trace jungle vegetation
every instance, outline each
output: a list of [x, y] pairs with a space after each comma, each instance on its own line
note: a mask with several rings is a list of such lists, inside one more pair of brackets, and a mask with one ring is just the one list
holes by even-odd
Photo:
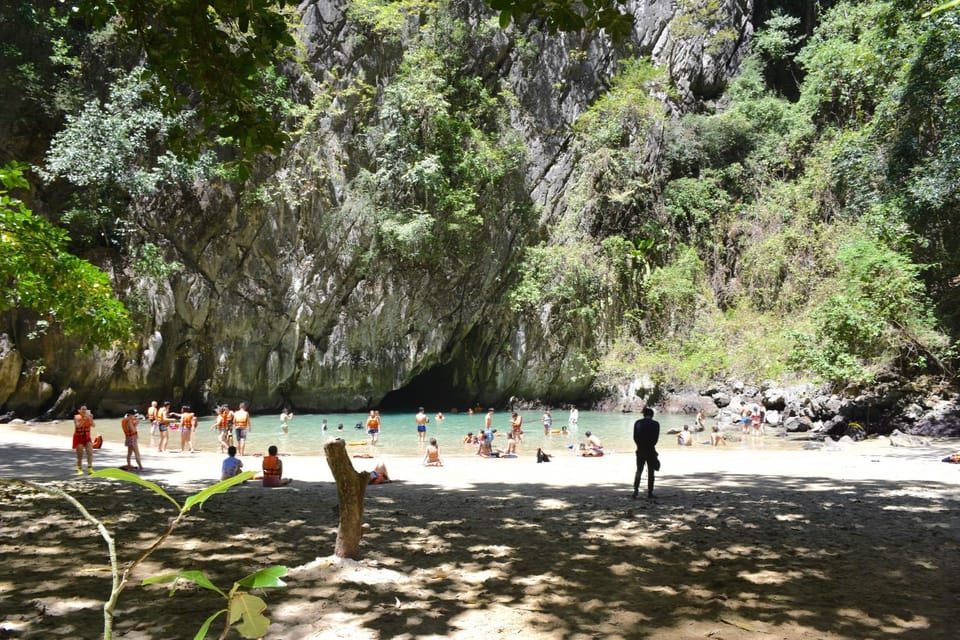
[[[792, 3], [769, 3], [758, 16], [750, 54], [721, 95], [680, 116], [668, 75], [645, 58], [625, 59], [607, 91], [570, 127], [578, 159], [561, 219], [552, 221], [527, 248], [506, 296], [517, 315], [549, 303], [556, 330], [592, 336], [582, 354], [601, 388], [644, 372], [665, 383], [726, 377], [825, 379], [836, 386], [868, 384], [886, 373], [954, 380], [960, 308], [960, 14], [951, 10], [923, 16], [935, 3], [898, 0], [842, 1], [816, 4], [804, 15], [791, 15]], [[249, 158], [277, 150], [333, 108], [332, 101], [306, 101], [290, 84], [302, 62], [294, 34], [293, 2], [210, 2], [202, 20], [165, 0], [111, 3], [123, 20], [90, 2], [20, 2], [0, 19], [3, 47], [0, 83], [16, 88], [4, 110], [9, 120], [30, 116], [29, 130], [46, 133], [43, 149], [11, 133], [10, 150], [35, 163], [34, 178], [63, 185], [55, 197], [34, 204], [33, 211], [63, 231], [43, 231], [79, 255], [118, 257], [135, 272], [161, 278], [154, 248], [128, 233], [140, 199], [166, 184], [198, 179], [249, 181]], [[385, 246], [407, 260], [421, 249], [430, 269], [463, 270], [457, 237], [497, 212], [483, 209], [484, 191], [515, 184], [523, 145], [504, 125], [512, 96], [473, 78], [448, 73], [469, 39], [444, 2], [352, 0], [349, 10], [384, 37], [398, 37], [406, 9], [445, 29], [425, 32], [402, 56], [395, 79], [381, 95], [359, 84], [350, 98], [379, 161], [364, 168], [352, 186], [376, 208]], [[604, 27], [620, 3], [604, 2], [595, 17], [572, 17], [563, 3], [547, 3], [558, 12], [550, 29]], [[18, 279], [7, 220], [30, 212], [17, 201], [3, 199], [5, 282]], [[531, 3], [490, 1], [502, 25], [537, 11]], [[96, 303], [106, 314], [98, 330], [118, 337], [128, 331], [122, 310]], [[418, 130], [407, 107], [413, 102], [431, 113], [431, 127]], [[44, 310], [54, 303], [22, 296], [5, 304]], [[185, 60], [181, 52], [204, 41], [211, 56]], [[24, 189], [21, 172], [9, 167], [7, 186]], [[521, 202], [515, 215], [530, 216], [530, 207]]]

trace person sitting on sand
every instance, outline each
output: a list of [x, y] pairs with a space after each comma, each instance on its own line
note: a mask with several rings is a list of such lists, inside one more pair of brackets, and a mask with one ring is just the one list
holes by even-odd
[[503, 457], [510, 457], [514, 458], [517, 457], [516, 447], [517, 443], [517, 439], [515, 437], [513, 432], [509, 432], [507, 435], [506, 449], [504, 452]]
[[292, 480], [289, 478], [283, 478], [282, 475], [283, 468], [282, 463], [278, 456], [278, 448], [274, 445], [268, 446], [268, 455], [263, 457], [262, 464], [262, 485], [265, 487], [276, 487], [288, 485]]
[[369, 473], [369, 479], [368, 484], [374, 485], [392, 482], [392, 480], [389, 476], [385, 465], [383, 462], [379, 462]]
[[580, 454], [584, 457], [602, 457], [604, 454], [601, 442], [598, 436], [593, 435], [589, 430], [585, 434], [587, 438], [586, 442], [580, 445]]
[[423, 462], [424, 466], [444, 466], [440, 458], [439, 451], [436, 438], [430, 438], [429, 443], [426, 449], [425, 456]]
[[537, 463], [550, 462], [552, 457], [552, 455], [545, 453], [542, 448], [538, 448], [536, 456], [537, 456]]
[[242, 461], [236, 457], [237, 451], [237, 447], [232, 445], [228, 447], [227, 454], [228, 457], [223, 461], [222, 466], [221, 480], [225, 480], [240, 474], [242, 471]]
[[960, 464], [960, 451], [958, 451], [942, 459], [942, 462]]
[[718, 425], [713, 425], [710, 440], [710, 444], [714, 447], [727, 444], [725, 435], [720, 432]]
[[485, 458], [500, 458], [504, 452], [499, 449], [494, 449], [492, 446], [492, 440], [488, 440], [484, 438], [480, 440], [478, 451], [478, 455]]
[[692, 446], [693, 442], [692, 434], [689, 429], [689, 425], [683, 425], [681, 432], [678, 434], [677, 439], [678, 446]]

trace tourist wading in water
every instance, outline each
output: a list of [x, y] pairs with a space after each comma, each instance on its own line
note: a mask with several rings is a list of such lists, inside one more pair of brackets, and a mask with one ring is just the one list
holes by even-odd
[[247, 406], [245, 402], [241, 402], [238, 409], [234, 413], [234, 420], [235, 438], [238, 454], [244, 456], [248, 432], [252, 430], [252, 425], [250, 415], [247, 410]]

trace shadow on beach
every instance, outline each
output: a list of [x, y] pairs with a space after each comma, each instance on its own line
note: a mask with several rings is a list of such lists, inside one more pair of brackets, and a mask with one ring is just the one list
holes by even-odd
[[[892, 635], [905, 640], [953, 639], [960, 581], [958, 493], [955, 485], [721, 473], [696, 473], [659, 480], [657, 500], [632, 500], [626, 484], [565, 487], [488, 482], [457, 489], [401, 481], [368, 489], [362, 562], [348, 568], [329, 563], [290, 574], [287, 588], [266, 591], [271, 637], [436, 637], [485, 638], [516, 630], [525, 638], [754, 638], [767, 632], [783, 638], [862, 638]], [[187, 588], [168, 598], [164, 588], [139, 586], [143, 576], [199, 568], [225, 591], [237, 579], [272, 564], [300, 567], [332, 553], [337, 524], [337, 494], [333, 483], [296, 482], [287, 488], [268, 490], [253, 482], [207, 501], [139, 571], [120, 600], [114, 635], [121, 638], [191, 638], [208, 615], [223, 607], [223, 599], [204, 589]], [[96, 638], [102, 628], [102, 602], [108, 595], [110, 581], [103, 539], [66, 502], [19, 485], [1, 484], [2, 528], [0, 555], [0, 638]], [[99, 479], [75, 478], [59, 484], [116, 532], [121, 560], [133, 559], [159, 535], [173, 513], [170, 504], [143, 488]], [[27, 477], [40, 452], [12, 446], [0, 467], [4, 477]], [[167, 488], [179, 500], [205, 485]], [[63, 452], [50, 452], [62, 465]]]

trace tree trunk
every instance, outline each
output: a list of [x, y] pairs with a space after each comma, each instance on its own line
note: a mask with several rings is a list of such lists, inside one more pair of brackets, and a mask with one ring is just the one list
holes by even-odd
[[334, 554], [339, 557], [356, 559], [359, 552], [359, 546], [362, 535], [363, 514], [365, 494], [370, 475], [367, 471], [356, 472], [346, 451], [346, 442], [341, 439], [333, 439], [324, 444], [324, 452], [338, 489], [339, 509], [339, 527]]

